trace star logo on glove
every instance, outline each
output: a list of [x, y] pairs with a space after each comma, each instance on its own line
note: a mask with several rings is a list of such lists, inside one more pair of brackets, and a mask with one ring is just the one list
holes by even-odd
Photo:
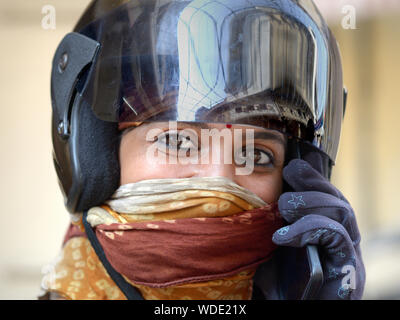
[[291, 204], [295, 207], [296, 210], [299, 206], [300, 206], [303, 205], [301, 206], [306, 206], [305, 202], [303, 201], [302, 196], [297, 196], [293, 194], [292, 195], [291, 194], [292, 198], [292, 199], [287, 202]]

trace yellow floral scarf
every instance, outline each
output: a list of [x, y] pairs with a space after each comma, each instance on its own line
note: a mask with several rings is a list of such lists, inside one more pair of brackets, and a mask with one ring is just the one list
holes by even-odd
[[[213, 299], [252, 299], [252, 280], [257, 266], [270, 257], [270, 252], [259, 253], [271, 242], [272, 233], [281, 226], [281, 220], [275, 206], [269, 206], [254, 194], [225, 178], [211, 178], [168, 179], [148, 180], [120, 187], [109, 201], [102, 206], [93, 208], [88, 211], [87, 220], [95, 230], [104, 248], [109, 248], [109, 258], [117, 251], [122, 251], [128, 235], [132, 236], [131, 243], [143, 242], [142, 247], [136, 247], [134, 252], [154, 252], [161, 255], [165, 261], [175, 252], [163, 256], [168, 248], [164, 248], [161, 234], [170, 232], [172, 239], [179, 229], [185, 232], [193, 227], [192, 235], [198, 236], [197, 230], [214, 229], [218, 232], [210, 233], [211, 239], [224, 248], [216, 248], [218, 257], [238, 237], [219, 240], [218, 234], [220, 229], [226, 235], [231, 230], [237, 230], [238, 234], [247, 230], [251, 234], [259, 234], [258, 244], [266, 238], [266, 245], [255, 247], [245, 247], [237, 248], [238, 256], [244, 256], [244, 259], [236, 259], [234, 250], [229, 256], [229, 262], [235, 262], [227, 268], [221, 265], [214, 256], [210, 263], [215, 262], [218, 272], [211, 268], [210, 275], [204, 278], [194, 276], [189, 272], [187, 277], [171, 285], [166, 285], [164, 278], [169, 276], [154, 274], [155, 279], [161, 278], [160, 283], [154, 282], [148, 283], [140, 280], [149, 278], [146, 273], [140, 278], [144, 264], [121, 273], [126, 280], [140, 291], [144, 299], [192, 299], [196, 300]], [[45, 276], [43, 283], [45, 291], [55, 292], [67, 299], [87, 299], [104, 300], [127, 299], [107, 273], [88, 240], [83, 233], [77, 236], [67, 237], [60, 256], [52, 272]], [[188, 255], [186, 261], [193, 261], [190, 265], [196, 264], [201, 257], [196, 257], [196, 242], [194, 242], [194, 254]], [[77, 220], [74, 228], [82, 228], [81, 221]], [[180, 232], [176, 241], [186, 241]], [[118, 261], [123, 266], [123, 260], [118, 257], [110, 262]], [[154, 246], [151, 239], [162, 239]], [[248, 239], [239, 239], [244, 244]], [[173, 262], [179, 261], [179, 255]], [[180, 260], [186, 260], [183, 255]], [[260, 212], [257, 208], [264, 208]]]

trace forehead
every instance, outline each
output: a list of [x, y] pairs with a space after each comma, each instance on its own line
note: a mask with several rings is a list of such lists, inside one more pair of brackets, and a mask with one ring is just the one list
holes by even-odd
[[[272, 140], [275, 142], [285, 145], [286, 143], [286, 135], [276, 130], [263, 128], [258, 126], [234, 124], [216, 123], [206, 123], [184, 122], [144, 122], [139, 125], [136, 125], [125, 129], [123, 135], [131, 131], [135, 132], [139, 134], [145, 134], [151, 130], [158, 129], [162, 131], [191, 129], [200, 133], [201, 131], [206, 130], [211, 130], [211, 136], [213, 132], [219, 132], [223, 130], [238, 131], [245, 135], [248, 131], [252, 131], [254, 134], [254, 140]], [[136, 128], [138, 130], [132, 130]]]

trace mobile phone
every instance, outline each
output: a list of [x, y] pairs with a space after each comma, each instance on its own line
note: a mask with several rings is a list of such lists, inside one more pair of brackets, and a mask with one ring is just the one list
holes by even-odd
[[307, 245], [306, 248], [309, 270], [309, 279], [302, 295], [301, 300], [310, 300], [315, 299], [318, 293], [322, 286], [324, 278], [323, 277], [323, 272], [319, 257], [318, 250], [315, 245]]
[[317, 247], [313, 245], [309, 245], [303, 248], [287, 247], [282, 246], [278, 248], [275, 254], [277, 260], [278, 270], [278, 282], [279, 286], [278, 299], [291, 300], [311, 300], [316, 299], [321, 288], [324, 280], [322, 267], [320, 261]]
[[[297, 285], [287, 284], [285, 286], [288, 291], [286, 295], [289, 299], [295, 299], [308, 300], [316, 298], [320, 289], [321, 289], [324, 279], [322, 266], [320, 260], [317, 246], [313, 245], [308, 245], [301, 250], [297, 250], [295, 255], [293, 251], [294, 259], [286, 261], [286, 263], [290, 263], [293, 267], [296, 266], [297, 270], [301, 270], [296, 274], [292, 274], [290, 281], [297, 281]], [[288, 139], [287, 152], [289, 155], [288, 159], [293, 159], [295, 158], [302, 159], [307, 152], [313, 151], [317, 152], [315, 148], [309, 144], [305, 144], [301, 141], [293, 139]], [[293, 190], [289, 185], [285, 183], [285, 192]], [[319, 172], [328, 178], [329, 172]], [[305, 265], [307, 270], [305, 274], [300, 271], [305, 267]]]

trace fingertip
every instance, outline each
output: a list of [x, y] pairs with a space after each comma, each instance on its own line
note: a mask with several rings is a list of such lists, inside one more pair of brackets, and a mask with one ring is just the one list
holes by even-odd
[[272, 238], [275, 243], [280, 243], [280, 240], [284, 238], [288, 233], [290, 229], [290, 226], [285, 226], [279, 229], [274, 233]]

